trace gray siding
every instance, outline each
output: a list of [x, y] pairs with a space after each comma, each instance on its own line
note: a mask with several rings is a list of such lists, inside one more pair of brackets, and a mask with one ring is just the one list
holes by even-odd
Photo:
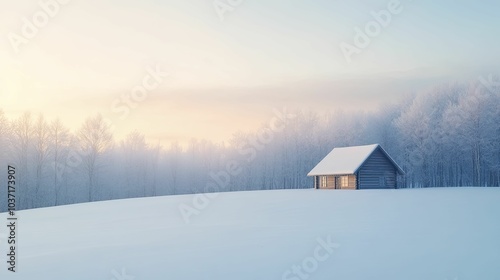
[[364, 163], [358, 171], [358, 189], [373, 189], [396, 188], [397, 184], [396, 169], [392, 163], [384, 154], [378, 147], [369, 157]]

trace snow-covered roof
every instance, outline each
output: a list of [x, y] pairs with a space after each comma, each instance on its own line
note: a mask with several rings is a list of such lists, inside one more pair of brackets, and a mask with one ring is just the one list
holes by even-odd
[[[374, 151], [380, 146], [376, 143], [371, 145], [355, 146], [349, 147], [335, 148], [322, 160], [308, 173], [308, 176], [327, 175], [331, 175], [354, 174]], [[381, 147], [382, 151], [396, 167], [398, 171], [403, 172], [400, 168]]]

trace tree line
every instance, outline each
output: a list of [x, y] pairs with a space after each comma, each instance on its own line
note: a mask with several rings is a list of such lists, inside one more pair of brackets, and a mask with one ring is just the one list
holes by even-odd
[[[500, 89], [483, 86], [479, 81], [460, 84], [447, 84], [407, 96], [394, 103], [381, 105], [377, 111], [342, 112], [338, 110], [326, 113], [298, 110], [291, 112], [292, 118], [286, 118], [279, 130], [271, 130], [267, 123], [256, 131], [237, 132], [227, 143], [216, 143], [206, 140], [192, 139], [185, 148], [175, 142], [167, 147], [148, 144], [144, 135], [136, 131], [129, 134], [124, 140], [116, 141], [110, 127], [100, 115], [89, 117], [77, 131], [71, 131], [58, 119], [50, 121], [40, 114], [25, 113], [16, 119], [8, 119], [0, 109], [0, 166], [5, 167], [5, 172], [0, 172], [0, 181], [7, 182], [7, 164], [13, 164], [17, 167], [16, 194], [19, 209], [24, 209], [111, 199], [205, 192], [207, 184], [221, 171], [225, 170], [228, 162], [237, 164], [238, 174], [230, 178], [227, 191], [311, 188], [314, 182], [305, 175], [334, 147], [379, 143], [406, 172], [399, 186], [407, 188], [469, 186], [500, 186]], [[6, 202], [6, 187], [0, 190], [0, 199]], [[0, 211], [6, 211], [6, 204], [0, 203]]]

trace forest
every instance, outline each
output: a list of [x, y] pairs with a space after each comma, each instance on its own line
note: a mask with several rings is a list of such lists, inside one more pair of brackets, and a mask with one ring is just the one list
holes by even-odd
[[[400, 183], [401, 188], [450, 187], [470, 186], [500, 187], [500, 87], [488, 85], [479, 80], [465, 83], [444, 84], [424, 91], [406, 95], [390, 104], [380, 104], [378, 110], [349, 112], [332, 109], [328, 114], [288, 108], [285, 118], [271, 119], [256, 131], [239, 131], [223, 144], [201, 139], [192, 139], [186, 147], [175, 142], [167, 147], [150, 144], [142, 133], [134, 130], [123, 140], [116, 140], [110, 127], [101, 115], [89, 116], [78, 130], [70, 131], [60, 119], [48, 120], [41, 114], [27, 112], [15, 119], [10, 119], [0, 110], [0, 161], [1, 201], [7, 201], [7, 165], [16, 166], [16, 193], [18, 209], [25, 209], [94, 201], [126, 198], [197, 193], [203, 192], [311, 188], [314, 182], [305, 175], [334, 147], [379, 143], [406, 172]], [[0, 203], [0, 212], [7, 211], [6, 203]]]

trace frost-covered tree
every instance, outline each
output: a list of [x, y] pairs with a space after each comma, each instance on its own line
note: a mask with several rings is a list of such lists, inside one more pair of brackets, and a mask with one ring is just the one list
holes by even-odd
[[17, 180], [16, 182], [17, 186], [16, 191], [19, 197], [18, 203], [20, 208], [29, 208], [33, 207], [31, 198], [33, 191], [33, 189], [29, 183], [29, 175], [30, 177], [29, 168], [29, 150], [33, 135], [33, 121], [30, 113], [26, 112], [17, 119], [11, 122], [12, 131], [9, 137], [11, 150], [13, 161], [17, 166]]
[[124, 171], [126, 178], [126, 189], [130, 192], [130, 196], [146, 196], [148, 182], [147, 177], [147, 156], [149, 149], [144, 136], [135, 130], [127, 136], [125, 140], [122, 141], [120, 147], [123, 153], [124, 159]]
[[67, 188], [67, 181], [64, 175], [66, 172], [68, 167], [65, 162], [69, 151], [70, 138], [71, 139], [69, 131], [62, 123], [60, 119], [56, 119], [50, 124], [49, 129], [49, 138], [52, 162], [53, 172], [53, 183], [54, 205], [59, 205], [60, 201], [61, 189], [62, 187]]
[[49, 155], [50, 140], [49, 127], [44, 117], [40, 114], [37, 118], [35, 124], [34, 122], [33, 131], [34, 160], [35, 168], [34, 193], [31, 197], [32, 201], [36, 199], [42, 200], [40, 194], [40, 189], [45, 180], [44, 173], [46, 168]]
[[72, 133], [58, 120], [49, 124], [41, 115], [34, 120], [29, 112], [10, 120], [0, 111], [0, 164], [11, 163], [17, 165], [20, 209], [107, 199], [155, 195], [184, 194], [218, 190], [206, 186], [214, 183], [213, 175], [225, 172], [227, 163], [236, 162], [241, 170], [238, 174], [229, 176], [229, 184], [218, 191], [227, 191], [296, 188], [310, 188], [313, 184], [307, 173], [334, 147], [380, 143], [407, 173], [399, 186], [406, 187], [466, 186], [500, 186], [500, 88], [480, 82], [438, 86], [423, 92], [402, 96], [400, 100], [392, 104], [383, 104], [380, 109], [368, 112], [331, 111], [326, 113], [295, 110], [295, 118], [287, 120], [279, 130], [269, 130], [269, 121], [254, 131], [244, 129], [234, 134], [228, 143], [216, 143], [202, 139], [193, 139], [183, 146], [175, 141], [166, 148], [151, 144], [141, 132], [131, 132], [115, 150], [111, 130], [101, 116], [89, 117], [77, 132]]
[[86, 120], [78, 132], [78, 140], [83, 158], [83, 165], [88, 182], [88, 201], [94, 201], [96, 189], [98, 186], [98, 180], [99, 168], [102, 167], [101, 162], [103, 154], [110, 149], [113, 143], [113, 136], [110, 129], [110, 126], [106, 123], [101, 115], [97, 115]]

